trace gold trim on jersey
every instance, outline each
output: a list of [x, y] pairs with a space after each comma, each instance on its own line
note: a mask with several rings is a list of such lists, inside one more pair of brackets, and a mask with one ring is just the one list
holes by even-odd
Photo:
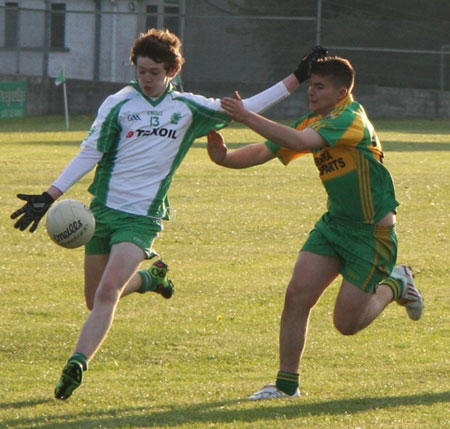
[[357, 151], [356, 153], [357, 157], [356, 161], [358, 168], [357, 168], [359, 184], [361, 204], [365, 223], [373, 223], [375, 215], [375, 211], [373, 199], [371, 190], [370, 171], [370, 165], [369, 160], [365, 157], [363, 153]]

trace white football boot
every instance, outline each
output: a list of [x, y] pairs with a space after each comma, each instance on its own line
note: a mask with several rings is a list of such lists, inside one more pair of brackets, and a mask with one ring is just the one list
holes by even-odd
[[269, 384], [265, 386], [259, 391], [246, 398], [249, 400], [264, 400], [268, 399], [285, 398], [283, 397], [289, 398], [300, 397], [300, 392], [298, 388], [293, 395], [289, 395], [280, 390], [273, 384]]
[[416, 287], [414, 281], [414, 276], [411, 267], [404, 265], [400, 265], [395, 267], [390, 276], [403, 282], [403, 290], [402, 295], [396, 302], [400, 305], [405, 306], [408, 315], [412, 320], [416, 321], [420, 319], [424, 308], [424, 301], [422, 295]]

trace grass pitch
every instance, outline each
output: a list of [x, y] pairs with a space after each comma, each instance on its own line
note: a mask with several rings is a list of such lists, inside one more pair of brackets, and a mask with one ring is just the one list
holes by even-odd
[[[275, 160], [263, 166], [241, 171], [226, 170], [211, 163], [206, 154], [205, 139], [197, 141], [177, 173], [169, 196], [177, 213], [175, 220], [168, 222], [155, 247], [170, 265], [177, 294], [168, 302], [153, 294], [129, 296], [120, 303], [113, 328], [80, 387], [67, 402], [53, 400], [53, 389], [88, 313], [83, 301], [83, 249], [67, 250], [58, 247], [48, 239], [43, 224], [35, 234], [13, 230], [9, 214], [21, 205], [15, 193], [41, 193], [77, 152], [79, 142], [85, 137], [92, 117], [71, 118], [71, 131], [64, 130], [64, 118], [58, 117], [0, 120], [1, 211], [0, 354], [1, 379], [0, 427], [11, 428], [302, 428], [449, 428], [450, 380], [450, 344], [448, 283], [450, 276], [450, 123], [446, 121], [376, 121], [376, 125], [386, 150], [386, 164], [395, 178], [400, 207], [398, 216], [399, 262], [412, 264], [427, 304], [422, 321], [410, 322], [403, 308], [393, 304], [368, 329], [353, 337], [340, 336], [332, 326], [332, 309], [339, 282], [329, 287], [312, 314], [308, 342], [301, 369], [302, 399], [252, 403], [243, 398], [274, 378], [278, 367], [278, 329], [285, 288], [299, 249], [315, 221], [325, 209], [325, 195], [310, 157], [304, 157], [285, 167]], [[259, 140], [257, 135], [239, 126], [223, 130], [231, 148]], [[67, 197], [90, 202], [86, 189], [92, 178], [90, 174], [68, 192]]]

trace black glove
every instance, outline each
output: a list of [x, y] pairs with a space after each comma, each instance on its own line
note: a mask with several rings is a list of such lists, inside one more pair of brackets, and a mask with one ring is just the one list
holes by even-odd
[[37, 228], [40, 221], [54, 201], [54, 198], [45, 192], [40, 195], [36, 195], [18, 194], [17, 197], [27, 202], [23, 207], [11, 214], [11, 219], [14, 219], [23, 214], [23, 216], [15, 223], [14, 227], [22, 231], [25, 230], [33, 221], [33, 224], [29, 231], [34, 232]]
[[316, 61], [320, 58], [325, 58], [328, 54], [328, 50], [322, 46], [318, 45], [311, 49], [309, 53], [302, 58], [302, 60], [295, 71], [293, 73], [296, 77], [300, 83], [304, 83], [303, 82], [309, 79], [311, 72], [311, 67], [312, 63]]

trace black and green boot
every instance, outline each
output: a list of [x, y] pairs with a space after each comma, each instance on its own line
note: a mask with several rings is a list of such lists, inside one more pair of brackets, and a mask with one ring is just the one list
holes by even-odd
[[167, 277], [167, 273], [169, 269], [167, 264], [161, 260], [156, 260], [149, 269], [145, 270], [141, 270], [138, 272], [142, 279], [142, 284], [139, 293], [143, 293], [151, 291], [160, 294], [167, 299], [171, 298], [174, 293], [174, 285], [172, 281]]
[[65, 400], [69, 398], [74, 390], [80, 386], [82, 382], [83, 378], [83, 373], [85, 369], [83, 365], [80, 361], [73, 359], [69, 359], [68, 363], [67, 363], [62, 372], [62, 374], [56, 386], [54, 394], [56, 399]]

